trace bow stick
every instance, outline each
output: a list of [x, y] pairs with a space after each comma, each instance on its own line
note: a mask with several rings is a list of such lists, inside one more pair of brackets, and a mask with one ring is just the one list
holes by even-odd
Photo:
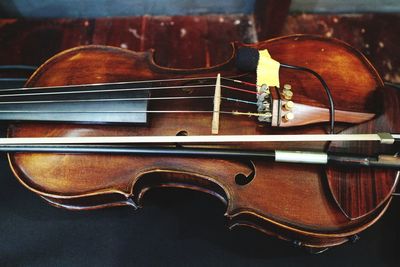
[[43, 144], [128, 144], [154, 144], [189, 143], [219, 143], [250, 142], [307, 142], [330, 141], [378, 141], [383, 144], [392, 144], [396, 141], [400, 141], [400, 134], [382, 133], [374, 134], [310, 134], [288, 135], [211, 135], [177, 136], [106, 136], [84, 137], [27, 137], [5, 138], [0, 138], [0, 145]]
[[131, 136], [85, 137], [51, 137], [37, 138], [33, 137], [21, 138], [0, 138], [0, 151], [5, 152], [47, 152], [70, 153], [97, 153], [120, 154], [160, 155], [189, 156], [208, 156], [228, 158], [256, 158], [271, 159], [277, 162], [302, 163], [313, 164], [336, 164], [352, 166], [366, 166], [384, 168], [396, 169], [400, 170], [400, 158], [395, 155], [389, 155], [365, 156], [330, 153], [310, 151], [292, 151], [276, 150], [262, 151], [240, 150], [216, 149], [162, 147], [135, 147], [130, 145], [148, 143], [154, 144], [187, 143], [226, 142], [272, 142], [305, 141], [309, 142], [318, 141], [378, 141], [383, 144], [394, 144], [394, 142], [400, 140], [400, 134], [379, 133], [375, 134], [311, 135], [235, 135], [203, 136]]

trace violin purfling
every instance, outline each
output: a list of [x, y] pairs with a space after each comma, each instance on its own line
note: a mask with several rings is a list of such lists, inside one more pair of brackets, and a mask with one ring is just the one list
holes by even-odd
[[[54, 206], [75, 210], [83, 210], [126, 205], [137, 208], [143, 205], [142, 198], [147, 190], [157, 187], [176, 187], [201, 191], [216, 197], [226, 204], [230, 227], [245, 225], [309, 249], [319, 250], [345, 243], [377, 221], [388, 207], [399, 177], [397, 152], [400, 127], [397, 119], [400, 109], [400, 95], [395, 89], [385, 86], [377, 71], [361, 53], [341, 41], [317, 36], [293, 35], [247, 45], [237, 43], [232, 45], [232, 55], [225, 63], [208, 68], [190, 69], [173, 69], [160, 66], [154, 61], [152, 52], [140, 53], [112, 47], [91, 45], [70, 49], [56, 55], [43, 64], [30, 78], [23, 89], [11, 89], [0, 92], [0, 119], [9, 123], [7, 139], [11, 141], [0, 144], [0, 150], [8, 152], [10, 166], [17, 179], [26, 187]], [[255, 57], [251, 51], [266, 51], [280, 64], [278, 85], [259, 84], [259, 71], [253, 69]], [[315, 162], [297, 164], [315, 155], [326, 155], [337, 164], [320, 165]], [[345, 136], [367, 135], [374, 136], [374, 140], [343, 140]], [[252, 136], [258, 137], [279, 136], [282, 140], [251, 140]], [[129, 136], [134, 140], [162, 137], [157, 141], [128, 142]], [[276, 158], [291, 157], [294, 162], [290, 162], [285, 158], [279, 162], [269, 159], [271, 155]], [[312, 140], [313, 136], [332, 136], [332, 139]], [[190, 138], [198, 136], [205, 139], [199, 143]], [[238, 50], [249, 49], [238, 58]], [[107, 138], [120, 141], [106, 143]], [[86, 143], [81, 141], [91, 139], [96, 141]], [[227, 142], [224, 137], [235, 136]], [[71, 140], [67, 144], [60, 140]]]

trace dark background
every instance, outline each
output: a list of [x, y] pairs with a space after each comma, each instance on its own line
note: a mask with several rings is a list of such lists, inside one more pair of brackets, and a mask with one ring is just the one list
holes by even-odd
[[[21, 185], [11, 173], [5, 155], [0, 156], [0, 266], [85, 266], [89, 265], [110, 266], [129, 265], [136, 266], [205, 266], [240, 266], [244, 265], [303, 266], [398, 266], [398, 244], [400, 240], [399, 220], [400, 198], [394, 198], [387, 212], [376, 224], [360, 234], [361, 239], [353, 245], [349, 243], [329, 250], [319, 255], [313, 255], [288, 243], [268, 237], [252, 229], [240, 228], [229, 231], [224, 215], [225, 208], [218, 200], [203, 194], [186, 190], [154, 189], [145, 196], [143, 209], [136, 210], [126, 207], [92, 211], [73, 212], [52, 207]], [[15, 0], [0, 2], [0, 65], [16, 64], [39, 65], [57, 52], [79, 45], [92, 44], [107, 44], [137, 51], [155, 48], [157, 62], [165, 66], [187, 68], [210, 66], [223, 62], [230, 55], [230, 41], [254, 42], [280, 35], [295, 33], [313, 33], [344, 40], [363, 52], [374, 64], [385, 80], [400, 83], [399, 40], [400, 15], [392, 12], [400, 10], [394, 1], [383, 1], [378, 5], [373, 1], [259, 1], [233, 1], [219, 5], [214, 1], [111, 1], [59, 1], [33, 1]], [[29, 76], [29, 72], [1, 71], [0, 77], [22, 78]], [[22, 86], [23, 82], [4, 81], [0, 84], [4, 87]], [[3, 137], [6, 128], [2, 126]]]

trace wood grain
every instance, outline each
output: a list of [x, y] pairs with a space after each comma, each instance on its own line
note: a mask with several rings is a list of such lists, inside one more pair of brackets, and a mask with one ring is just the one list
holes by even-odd
[[[257, 160], [234, 161], [225, 159], [203, 158], [119, 156], [113, 157], [101, 154], [94, 155], [47, 154], [35, 153], [10, 154], [10, 163], [15, 174], [26, 187], [42, 196], [55, 205], [73, 209], [86, 209], [120, 205], [139, 205], [143, 194], [151, 187], [173, 187], [194, 189], [216, 196], [227, 204], [227, 215], [233, 225], [247, 225], [265, 232], [271, 232], [286, 240], [295, 239], [310, 247], [327, 247], [346, 242], [350, 236], [373, 224], [383, 213], [388, 202], [376, 208], [367, 216], [350, 221], [332, 198], [321, 167], [266, 162]], [[232, 60], [210, 68], [186, 70], [170, 69], [157, 65], [152, 61], [149, 53], [134, 53], [124, 49], [99, 46], [87, 46], [64, 52], [48, 61], [30, 79], [27, 86], [45, 86], [131, 80], [202, 76], [239, 74], [232, 67]], [[313, 36], [293, 36], [256, 44], [259, 49], [268, 48], [280, 60], [297, 65], [306, 64], [317, 71], [323, 73], [335, 96], [340, 99], [341, 107], [362, 110], [377, 108], [368, 106], [369, 96], [381, 82], [375, 70], [358, 52], [340, 42]], [[147, 126], [131, 126], [52, 124], [14, 124], [8, 129], [11, 137], [34, 136], [101, 136], [136, 135], [175, 135], [184, 130], [190, 135], [210, 134], [211, 126], [211, 116], [202, 114], [178, 114], [153, 114]], [[284, 133], [288, 131], [258, 126], [257, 121], [244, 117], [225, 116], [221, 119], [220, 134], [255, 134]], [[297, 94], [314, 96], [314, 102], [319, 101], [320, 90], [313, 79], [303, 74], [287, 75], [295, 86]], [[280, 149], [301, 148], [324, 150], [325, 143], [303, 144], [239, 144], [228, 146], [232, 148]], [[354, 90], [349, 77], [358, 77], [363, 89], [357, 101], [345, 97], [341, 92]], [[325, 62], [329, 59], [334, 65], [336, 60], [342, 62], [342, 66], [359, 66], [345, 70], [339, 69], [340, 75], [350, 76], [337, 78], [337, 73], [328, 72], [325, 68]], [[325, 125], [315, 125], [310, 127], [294, 128], [290, 133], [324, 133]], [[153, 106], [175, 107], [177, 103], [157, 103]], [[204, 105], [191, 101], [187, 101], [179, 105], [189, 106]], [[248, 183], [237, 183], [238, 177], [248, 178]], [[302, 57], [297, 57], [302, 50]]]
[[[241, 194], [234, 195], [235, 205], [230, 204], [228, 212], [232, 225], [247, 225], [283, 239], [297, 241], [306, 246], [319, 247], [333, 246], [348, 241], [348, 237], [373, 224], [383, 213], [389, 202], [384, 203], [363, 217], [350, 220], [335, 202], [325, 178], [324, 170], [316, 167], [302, 168], [296, 165], [276, 164], [256, 161], [236, 162], [205, 159], [182, 159], [179, 174], [173, 159], [156, 158], [148, 159], [122, 156], [115, 158], [116, 164], [113, 168], [108, 156], [100, 155], [79, 155], [18, 154], [9, 156], [13, 165], [22, 164], [13, 170], [26, 186], [40, 191], [52, 204], [72, 208], [85, 209], [116, 205], [132, 205], [131, 196], [138, 205], [142, 196], [150, 187], [185, 187], [213, 194], [227, 203], [229, 188]], [[234, 40], [252, 42], [256, 40], [252, 16], [202, 16], [187, 19], [172, 17], [149, 17], [89, 20], [45, 20], [41, 21], [1, 20], [0, 29], [1, 64], [41, 64], [48, 58], [58, 52], [78, 45], [93, 44], [107, 44], [139, 51], [154, 48], [156, 61], [161, 66], [190, 68], [211, 66], [228, 61], [233, 49], [227, 44]], [[357, 38], [363, 35], [353, 35], [357, 30], [362, 34], [363, 22], [368, 16], [361, 17], [359, 24], [353, 22], [359, 18], [333, 17], [324, 22], [335, 24], [333, 36], [344, 39], [366, 52], [368, 57], [376, 62], [380, 70], [388, 71], [389, 61], [382, 62], [382, 58], [391, 58], [389, 51], [397, 51], [392, 40], [398, 35], [388, 34], [394, 29], [373, 16], [365, 29], [369, 37]], [[132, 79], [144, 74], [125, 70], [136, 66], [130, 56], [122, 56], [111, 72], [103, 68], [107, 61], [98, 60], [98, 55], [75, 62], [83, 68], [74, 71], [67, 77], [62, 77], [69, 65], [59, 65], [54, 70], [32, 80], [32, 84], [61, 84], [86, 81], [92, 82], [96, 74], [102, 75], [104, 80]], [[147, 134], [145, 130], [133, 127], [85, 126], [50, 124], [14, 124], [9, 130], [12, 136], [79, 136], [121, 134]], [[209, 118], [190, 117], [190, 124], [183, 123], [183, 118], [175, 116], [153, 117], [150, 123], [156, 133], [176, 134], [183, 129], [190, 134], [209, 133]], [[310, 32], [328, 35], [331, 29], [318, 22], [321, 18], [317, 15], [293, 15], [288, 18], [283, 32]], [[237, 132], [276, 133], [281, 131], [257, 126], [251, 121], [243, 119], [240, 123], [228, 117], [224, 118], [223, 133]], [[375, 111], [379, 104], [373, 96], [367, 100], [355, 93], [348, 98], [342, 91], [336, 95], [349, 103], [356, 99], [349, 109]], [[378, 74], [361, 84], [342, 81], [346, 88], [366, 88], [372, 91], [381, 83]], [[318, 86], [310, 77], [285, 73], [285, 77], [301, 91], [305, 91], [305, 84], [296, 82], [304, 78], [311, 87]], [[385, 48], [380, 48], [373, 26], [386, 28], [388, 42], [384, 42]], [[252, 182], [240, 187], [234, 181], [235, 175], [240, 173], [249, 176], [254, 175]], [[270, 144], [274, 149], [295, 149], [299, 144]], [[325, 106], [324, 96], [313, 96], [309, 99], [313, 104]], [[327, 130], [322, 124], [307, 129], [314, 133], [323, 133]], [[215, 166], [207, 171], [207, 175], [200, 175], [205, 164]], [[325, 144], [316, 144], [308, 149], [322, 150]], [[396, 73], [396, 59], [391, 59], [392, 73]], [[293, 62], [285, 53], [278, 53], [280, 58]], [[298, 64], [306, 64], [313, 58], [311, 54]], [[289, 133], [302, 133], [304, 128], [291, 129]], [[379, 53], [371, 52], [364, 44], [375, 47]], [[368, 63], [361, 62], [362, 69], [369, 72]], [[160, 164], [160, 169], [148, 168], [152, 164]], [[299, 54], [297, 50], [289, 49], [291, 56]], [[218, 173], [230, 167], [226, 176]], [[279, 45], [270, 45], [271, 49], [279, 50]], [[318, 70], [328, 72], [333, 68]], [[342, 88], [333, 86], [335, 92]], [[397, 20], [395, 15], [391, 23]], [[96, 176], [96, 183], [91, 179]]]
[[[395, 189], [399, 176], [399, 172], [394, 170], [388, 170], [369, 168], [348, 168], [328, 167], [326, 171], [330, 188], [336, 201], [340, 207], [349, 218], [354, 219], [362, 217], [374, 211], [378, 207], [384, 204], [391, 196]], [[384, 109], [383, 113], [373, 120], [350, 128], [343, 131], [342, 134], [351, 133], [378, 133], [382, 132], [392, 133], [396, 133], [400, 132], [400, 125], [398, 122], [398, 115], [400, 112], [400, 95], [395, 88], [386, 87], [380, 89], [383, 96]], [[329, 147], [329, 151], [340, 153], [351, 153], [363, 155], [377, 155], [381, 154], [394, 155], [398, 152], [393, 145], [382, 145], [372, 142], [352, 142], [346, 144], [342, 142], [332, 142]]]

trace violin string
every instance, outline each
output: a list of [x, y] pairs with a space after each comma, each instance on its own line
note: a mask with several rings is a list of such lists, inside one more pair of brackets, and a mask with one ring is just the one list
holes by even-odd
[[[113, 86], [134, 84], [138, 84], [155, 83], [160, 82], [191, 81], [197, 80], [199, 82], [206, 80], [215, 80], [217, 77], [200, 77], [202, 78], [194, 77], [189, 77], [191, 78], [186, 78], [164, 79], [145, 80], [137, 81], [115, 82], [107, 83], [103, 83], [81, 84], [72, 85], [52, 86], [26, 87], [22, 88], [14, 88], [4, 89], [0, 90], [2, 92], [7, 92], [22, 91], [24, 92], [32, 90], [37, 90], [50, 89], [48, 88], [54, 89], [58, 89], [78, 87], [85, 87], [108, 86]], [[252, 83], [229, 78], [225, 77], [221, 77], [222, 80], [226, 80], [235, 83], [243, 84], [248, 86], [252, 86], [256, 87], [256, 84]]]
[[65, 91], [57, 92], [57, 91], [34, 93], [29, 93], [17, 94], [0, 94], [0, 97], [18, 97], [31, 96], [52, 95], [56, 95], [79, 94], [85, 94], [100, 93], [117, 92], [136, 91], [159, 90], [173, 89], [177, 89], [202, 88], [212, 87], [215, 85], [209, 84], [205, 85], [198, 85], [176, 86], [171, 86], [153, 87], [131, 88], [113, 88], [109, 89], [89, 90]]
[[[175, 100], [198, 99], [212, 99], [215, 97], [213, 96], [178, 96], [174, 97], [145, 97], [125, 98], [121, 98], [99, 99], [76, 99], [54, 100], [40, 100], [24, 101], [20, 101], [0, 102], [0, 105], [15, 104], [33, 104], [54, 103], [68, 103], [91, 102], [106, 102], [129, 101], [145, 101], [150, 100], [148, 101], [163, 100]], [[256, 105], [258, 104], [256, 102], [248, 101], [234, 98], [226, 97], [221, 97], [221, 99], [229, 101], [242, 103]]]
[[124, 85], [135, 84], [148, 83], [163, 82], [184, 81], [189, 81], [196, 80], [201, 81], [203, 78], [204, 80], [211, 79], [216, 79], [216, 77], [204, 77], [200, 78], [196, 77], [189, 77], [191, 78], [187, 78], [165, 79], [144, 80], [136, 81], [114, 82], [106, 83], [102, 83], [80, 84], [65, 85], [53, 86], [44, 86], [30, 87], [18, 88], [2, 89], [1, 92], [14, 91], [40, 90], [52, 88], [53, 89], [59, 89], [75, 87], [85, 87], [106, 86]]
[[[9, 112], [16, 113], [45, 113], [43, 114], [50, 113], [211, 113], [214, 111], [202, 110], [152, 110], [148, 111], [142, 110], [135, 110], [117, 111], [113, 110], [107, 111], [108, 110], [102, 111], [74, 111], [68, 110], [64, 111], [56, 110], [55, 111], [51, 110], [31, 110], [33, 111], [27, 110], [14, 110], [16, 111], [11, 111]], [[235, 112], [221, 111], [221, 113], [233, 113]], [[0, 111], [0, 113], [4, 113], [9, 111]]]
[[[9, 97], [19, 97], [32, 96], [55, 95], [80, 94], [106, 93], [113, 92], [141, 91], [154, 90], [182, 89], [201, 89], [208, 88], [216, 86], [212, 84], [208, 84], [206, 85], [197, 85], [175, 86], [166, 86], [154, 87], [132, 88], [118, 88], [110, 89], [88, 90], [71, 91], [53, 92], [27, 93], [19, 94], [0, 94], [0, 98]], [[225, 85], [221, 85], [221, 87], [226, 89], [240, 91], [253, 94], [257, 94], [257, 92]]]
[[[126, 88], [110, 88], [90, 90], [85, 90], [91, 87], [100, 86], [106, 86], [108, 87], [117, 85], [142, 84], [147, 84], [150, 82], [192, 81], [197, 80], [198, 82], [217, 79], [214, 77], [204, 77], [200, 79], [195, 77], [191, 78], [185, 78], [139, 81], [89, 84], [46, 87], [21, 88], [0, 90], [9, 92], [24, 91], [22, 94], [0, 94], [0, 97], [19, 97], [30, 96], [53, 95], [76, 94], [85, 94], [100, 93], [133, 91], [156, 90], [179, 89], [186, 89], [190, 88], [201, 89], [213, 87], [216, 85], [214, 84], [185, 85], [171, 86], [146, 87]], [[0, 102], [0, 104], [19, 104], [54, 103], [96, 102], [129, 101], [160, 100], [172, 100], [195, 99], [213, 99], [215, 96], [196, 96], [178, 97], [146, 97], [124, 98], [96, 99], [77, 99], [55, 100], [41, 100], [19, 101], [8, 101]], [[143, 111], [61, 111], [25, 110], [2, 110], [0, 113], [71, 113], [143, 113]], [[31, 93], [30, 90], [48, 89], [49, 88], [55, 89], [60, 88], [77, 88], [82, 90], [69, 91], [47, 92]], [[221, 113], [237, 115], [258, 116], [266, 116], [264, 114], [234, 111], [221, 111]], [[188, 110], [172, 111], [161, 111], [145, 111], [149, 113], [178, 113], [193, 112], [197, 113], [202, 112], [210, 113], [215, 111], [192, 111]], [[256, 89], [255, 91], [225, 85], [221, 85], [222, 88], [244, 92], [246, 93], [257, 94]], [[222, 100], [248, 104], [257, 105], [255, 102], [239, 99], [227, 97], [221, 97]], [[221, 79], [234, 83], [243, 84], [246, 86], [257, 87], [252, 83], [229, 78], [221, 77]]]
[[244, 92], [253, 94], [257, 95], [260, 94], [256, 91], [252, 91], [248, 90], [235, 87], [228, 86], [224, 85], [221, 85], [221, 87], [226, 88], [232, 90]]
[[221, 77], [221, 79], [229, 81], [236, 83], [244, 84], [248, 86], [255, 87], [257, 87], [257, 85], [253, 83], [245, 81], [234, 79], [225, 77]]
[[212, 96], [189, 96], [187, 97], [146, 97], [124, 98], [114, 98], [106, 99], [108, 98], [102, 99], [74, 99], [52, 100], [43, 100], [21, 101], [0, 102], [0, 105], [15, 104], [32, 104], [55, 103], [68, 103], [91, 102], [106, 102], [129, 101], [136, 101], [159, 100], [171, 100], [194, 99], [209, 99], [214, 97]]
[[[48, 110], [44, 110], [40, 111], [36, 110], [20, 110], [16, 111], [0, 111], [0, 113], [23, 113], [46, 114], [50, 114], [54, 113], [59, 114], [69, 114], [74, 113], [91, 114], [114, 113], [123, 114], [128, 113], [126, 114], [133, 113], [165, 113], [163, 114], [174, 113], [214, 113], [214, 110], [153, 110], [145, 111], [139, 110], [115, 111], [72, 111], [70, 110], [66, 111], [54, 110], [56, 111]], [[252, 116], [270, 116], [269, 114], [259, 113], [244, 112], [234, 111], [220, 111], [218, 113], [238, 116], [238, 115], [251, 117]]]

